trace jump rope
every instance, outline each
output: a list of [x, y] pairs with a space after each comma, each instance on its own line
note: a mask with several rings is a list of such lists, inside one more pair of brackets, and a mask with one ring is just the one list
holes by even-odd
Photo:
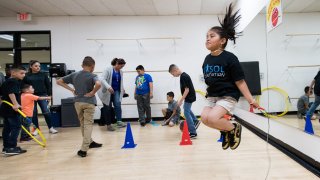
[[[41, 146], [44, 148], [45, 146], [46, 148], [46, 140], [44, 136], [41, 131], [37, 128], [36, 129], [36, 130], [38, 133], [41, 139], [41, 141], [40, 141], [36, 138], [22, 125], [21, 124], [21, 128], [36, 142]], [[17, 111], [26, 121], [31, 122], [32, 120], [28, 117], [19, 109]], [[13, 107], [13, 104], [7, 101], [4, 100], [1, 102], [5, 103], [10, 106]]]
[[[270, 116], [266, 116], [268, 120], [267, 136], [266, 139], [266, 148], [268, 159], [268, 166], [266, 174], [265, 179], [266, 180], [268, 179], [271, 167], [271, 158], [269, 150], [269, 142], [270, 124]], [[266, 49], [265, 49], [266, 67], [267, 74], [266, 78], [267, 82], [267, 87], [269, 87], [269, 74], [268, 55], [268, 32], [265, 32], [265, 39], [266, 39], [265, 43]], [[269, 104], [270, 100], [270, 95], [271, 94], [267, 93], [267, 97], [268, 101], [267, 105], [268, 111], [270, 108]], [[267, 21], [265, 17], [265, 30], [267, 30]], [[260, 108], [259, 110], [265, 115], [266, 115], [266, 112]]]

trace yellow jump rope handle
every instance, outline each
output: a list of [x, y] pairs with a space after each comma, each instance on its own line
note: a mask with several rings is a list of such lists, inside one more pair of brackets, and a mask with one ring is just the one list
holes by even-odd
[[[41, 142], [37, 139], [22, 125], [21, 124], [22, 129], [36, 142], [41, 146], [44, 147], [46, 147], [46, 140], [41, 131], [37, 128], [36, 130], [41, 138], [42, 140], [42, 142]], [[18, 108], [18, 112], [22, 117], [27, 118], [27, 116], [19, 109]], [[13, 107], [13, 104], [7, 101], [3, 100], [2, 102], [7, 104], [12, 107]]]

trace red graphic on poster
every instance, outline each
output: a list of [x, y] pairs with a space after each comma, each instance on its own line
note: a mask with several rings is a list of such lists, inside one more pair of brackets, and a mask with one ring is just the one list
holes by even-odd
[[266, 17], [267, 27], [267, 31], [269, 32], [273, 29], [278, 26], [282, 23], [282, 13], [281, 0], [266, 0], [268, 1], [266, 9], [267, 11]]
[[277, 8], [274, 8], [272, 14], [272, 24], [274, 28], [277, 24], [278, 22], [278, 15], [279, 13]]

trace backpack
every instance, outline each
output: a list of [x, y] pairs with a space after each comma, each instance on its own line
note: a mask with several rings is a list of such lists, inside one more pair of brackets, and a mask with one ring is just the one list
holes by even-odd
[[107, 106], [107, 108], [103, 107], [99, 110], [101, 110], [101, 114], [99, 122], [99, 125], [103, 126], [104, 125], [105, 125], [107, 121], [109, 121], [113, 124], [114, 123], [116, 123], [115, 114], [114, 108], [111, 106]]

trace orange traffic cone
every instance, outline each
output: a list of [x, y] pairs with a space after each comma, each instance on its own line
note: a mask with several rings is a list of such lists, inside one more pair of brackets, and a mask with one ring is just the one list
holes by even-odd
[[182, 138], [180, 144], [181, 145], [192, 145], [192, 142], [190, 138], [188, 127], [187, 122], [185, 121], [183, 129]]

